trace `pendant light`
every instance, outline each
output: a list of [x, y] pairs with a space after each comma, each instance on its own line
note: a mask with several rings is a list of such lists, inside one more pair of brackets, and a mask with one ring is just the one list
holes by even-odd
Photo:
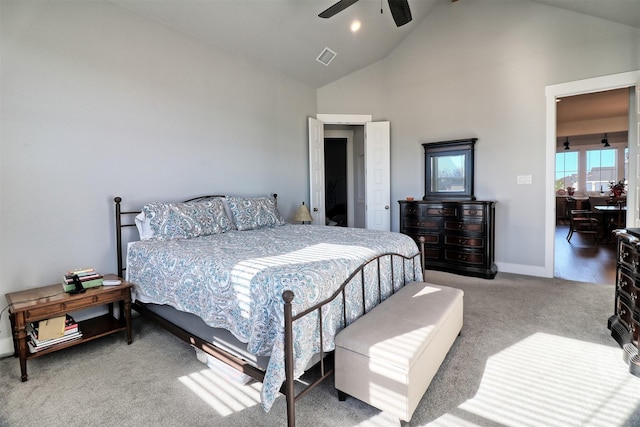
[[609, 141], [608, 143], [607, 133], [604, 134], [604, 139], [601, 140], [601, 144], [602, 143], [604, 147], [610, 147]]
[[570, 150], [569, 142], [569, 138], [567, 137], [565, 142], [564, 143], [564, 150]]

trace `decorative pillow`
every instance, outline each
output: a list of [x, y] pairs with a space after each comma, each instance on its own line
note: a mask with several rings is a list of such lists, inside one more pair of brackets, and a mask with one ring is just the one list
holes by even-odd
[[191, 238], [206, 235], [222, 233], [232, 229], [232, 223], [226, 211], [223, 199], [216, 198], [201, 201], [184, 203], [150, 203], [144, 206], [141, 213], [136, 218], [136, 224], [140, 233], [141, 240], [146, 240], [150, 238], [167, 239]]
[[277, 210], [276, 201], [274, 197], [245, 197], [227, 196], [226, 201], [231, 211], [236, 228], [241, 231], [269, 227], [284, 225], [285, 221]]

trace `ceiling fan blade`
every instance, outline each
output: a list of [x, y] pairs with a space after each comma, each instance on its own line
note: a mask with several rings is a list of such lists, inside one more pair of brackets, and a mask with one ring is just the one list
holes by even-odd
[[399, 27], [406, 24], [412, 20], [412, 17], [409, 5], [407, 0], [388, 0], [390, 10], [397, 27]]
[[319, 17], [324, 18], [329, 18], [342, 11], [357, 2], [359, 0], [341, 0], [336, 3], [318, 15]]

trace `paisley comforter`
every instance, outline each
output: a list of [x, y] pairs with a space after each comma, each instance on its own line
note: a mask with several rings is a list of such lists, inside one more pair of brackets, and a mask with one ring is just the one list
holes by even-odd
[[[365, 261], [379, 254], [396, 253], [409, 257], [418, 253], [416, 242], [404, 234], [351, 228], [286, 224], [282, 226], [243, 231], [233, 231], [187, 239], [138, 241], [129, 243], [127, 257], [127, 279], [135, 284], [134, 297], [143, 302], [170, 305], [179, 310], [195, 314], [211, 326], [230, 330], [253, 354], [270, 357], [262, 389], [262, 406], [269, 411], [285, 378], [284, 359], [284, 322], [282, 292], [288, 289], [294, 292], [293, 313], [299, 312], [326, 299]], [[384, 257], [380, 270], [383, 286], [382, 295], [378, 295], [377, 266], [371, 264], [365, 271], [367, 303], [367, 310], [390, 294], [392, 285], [396, 289], [404, 284], [403, 271], [409, 280], [422, 278], [419, 262], [404, 261], [401, 257]], [[294, 324], [294, 368], [296, 377], [301, 375], [314, 354], [320, 350], [317, 313], [313, 312]], [[323, 309], [323, 345], [325, 351], [333, 350], [334, 335], [343, 327], [343, 301], [339, 298]], [[362, 315], [361, 284], [357, 277], [358, 284], [347, 288], [346, 308], [350, 321]]]

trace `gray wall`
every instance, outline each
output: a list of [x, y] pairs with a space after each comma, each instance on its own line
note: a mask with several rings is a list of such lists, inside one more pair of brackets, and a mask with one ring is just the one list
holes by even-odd
[[[308, 200], [307, 117], [316, 113], [316, 91], [285, 76], [223, 52], [107, 2], [0, 2], [1, 77], [0, 85], [0, 294], [58, 282], [67, 268], [94, 267], [105, 274], [116, 270], [112, 197], [121, 196], [130, 208], [138, 208], [144, 201], [181, 199], [195, 195], [215, 193], [257, 195], [279, 193], [279, 208], [289, 220], [302, 200]], [[9, 323], [5, 312], [0, 323], [0, 355], [9, 340]]]
[[[497, 200], [496, 260], [501, 271], [521, 272], [534, 271], [545, 264], [545, 194], [553, 190], [545, 187], [545, 86], [587, 78], [640, 69], [640, 29], [634, 28], [524, 0], [477, 0], [453, 3], [445, 2], [438, 5], [386, 59], [318, 90], [318, 113], [372, 114], [374, 119], [391, 121], [392, 214], [392, 229], [397, 231], [399, 210], [395, 201], [410, 196], [423, 197], [424, 169], [421, 143], [477, 136], [475, 186], [477, 199]], [[532, 175], [532, 185], [517, 185], [517, 175]]]

